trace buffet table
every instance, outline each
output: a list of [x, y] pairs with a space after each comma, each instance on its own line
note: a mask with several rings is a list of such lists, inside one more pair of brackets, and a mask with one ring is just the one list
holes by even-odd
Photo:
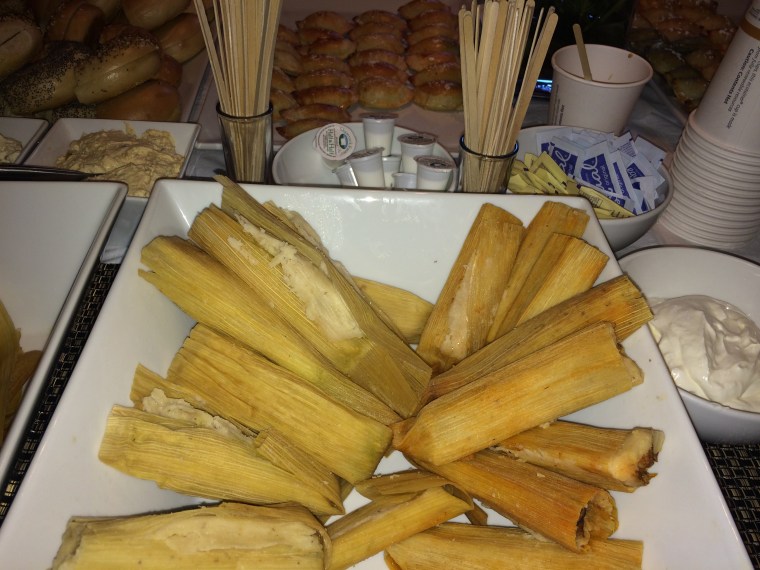
[[[0, 505], [0, 525], [5, 517], [74, 367], [120, 266], [121, 259], [142, 212], [141, 203], [127, 202], [122, 218], [117, 222], [105, 251], [90, 280], [89, 287], [79, 307], [68, 335], [62, 345], [46, 389], [36, 407], [28, 428], [25, 443], [18, 453], [8, 479], [4, 482]], [[760, 568], [760, 445], [737, 446], [704, 444], [704, 450], [736, 523], [754, 566]], [[633, 134], [644, 136], [668, 151], [674, 150], [683, 125], [683, 116], [676, 112], [659, 89], [649, 85], [637, 106], [629, 128]], [[202, 135], [191, 156], [186, 178], [207, 178], [225, 169], [221, 148], [211, 137]], [[637, 242], [618, 253], [618, 257], [644, 247], [685, 242], [656, 226]], [[203, 131], [214, 131], [216, 125], [206, 125], [210, 115], [207, 108], [209, 91], [208, 82], [201, 88], [188, 118], [189, 122], [199, 122]], [[524, 126], [538, 125], [545, 122], [548, 100], [535, 99]], [[760, 262], [760, 237], [734, 254]]]

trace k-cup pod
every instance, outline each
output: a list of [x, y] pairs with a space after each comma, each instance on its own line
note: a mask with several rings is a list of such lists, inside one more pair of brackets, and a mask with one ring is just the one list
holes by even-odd
[[400, 171], [401, 155], [389, 155], [382, 157], [386, 188], [392, 187], [393, 183], [393, 174]]
[[344, 162], [334, 169], [333, 172], [339, 179], [341, 186], [350, 187], [358, 187], [359, 185], [352, 166], [349, 162]]
[[313, 143], [314, 149], [318, 152], [329, 168], [333, 169], [338, 167], [353, 153], [356, 148], [356, 135], [350, 128], [345, 125], [338, 123], [331, 123], [319, 129], [315, 135]]
[[397, 137], [401, 147], [401, 172], [416, 173], [417, 169], [416, 156], [432, 154], [437, 138], [433, 135], [421, 133], [410, 133], [401, 135]]
[[430, 155], [422, 155], [415, 157], [417, 168], [417, 188], [423, 190], [443, 191], [447, 190], [451, 183], [456, 167], [455, 163], [448, 158]]
[[383, 169], [382, 154], [382, 149], [376, 146], [375, 148], [365, 149], [354, 152], [348, 158], [348, 162], [351, 166], [356, 177], [359, 186], [370, 188], [385, 188], [385, 178]]
[[552, 56], [551, 63], [553, 71], [549, 110], [549, 124], [581, 127], [619, 134], [623, 131], [645, 85], [653, 75], [653, 68], [644, 58], [627, 50], [606, 45], [590, 44], [586, 46], [592, 79], [585, 79], [577, 46], [571, 45], [558, 49]]
[[381, 147], [383, 156], [387, 156], [391, 154], [396, 119], [398, 115], [391, 113], [366, 113], [361, 115], [363, 126], [365, 144], [365, 148]]
[[693, 116], [694, 122], [719, 144], [729, 149], [735, 148], [739, 152], [747, 152], [757, 158], [760, 145], [760, 83], [756, 79], [760, 72], [760, 0], [754, 0], [749, 7], [701, 100]]
[[416, 189], [416, 185], [417, 175], [412, 173], [397, 172], [392, 175], [393, 180], [392, 187], [396, 189], [402, 189], [411, 190]]

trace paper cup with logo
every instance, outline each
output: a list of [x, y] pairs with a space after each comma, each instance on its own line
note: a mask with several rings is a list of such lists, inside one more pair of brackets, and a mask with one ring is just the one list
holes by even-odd
[[619, 134], [623, 131], [645, 84], [651, 79], [653, 72], [651, 65], [643, 58], [627, 50], [605, 45], [591, 44], [586, 46], [592, 78], [584, 80], [580, 56], [576, 45], [570, 45], [556, 51], [551, 60], [553, 72], [549, 111], [549, 124], [581, 127]]
[[760, 146], [760, 0], [754, 0], [750, 5], [693, 116], [694, 122], [720, 144], [735, 148], [740, 152], [745, 150], [755, 154]]

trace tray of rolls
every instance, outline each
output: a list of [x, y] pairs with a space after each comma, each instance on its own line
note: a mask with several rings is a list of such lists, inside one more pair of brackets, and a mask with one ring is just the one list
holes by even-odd
[[[271, 91], [275, 125], [275, 142], [281, 144], [301, 133], [331, 122], [348, 122], [360, 120], [361, 113], [374, 111], [391, 112], [398, 114], [397, 124], [417, 131], [434, 133], [448, 151], [456, 151], [463, 127], [461, 77], [459, 62], [458, 11], [462, 4], [451, 0], [428, 0], [341, 2], [337, 0], [320, 2], [318, 7], [293, 0], [284, 0], [275, 51]], [[199, 121], [205, 126], [198, 143], [221, 145], [215, 113], [217, 98], [215, 89], [210, 88]]]
[[208, 63], [199, 23], [192, 0], [16, 0], [0, 2], [0, 115], [42, 118], [51, 122], [61, 117], [161, 121], [187, 121]]

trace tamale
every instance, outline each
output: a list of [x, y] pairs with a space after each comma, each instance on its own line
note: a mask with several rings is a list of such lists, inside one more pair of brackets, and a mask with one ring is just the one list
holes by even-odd
[[501, 336], [448, 371], [433, 378], [429, 385], [425, 402], [441, 396], [464, 385], [488, 372], [498, 369], [585, 327], [597, 322], [605, 321], [613, 324], [618, 341], [622, 341], [652, 318], [652, 312], [644, 296], [626, 275], [622, 275], [599, 284], [594, 287], [542, 312]]
[[468, 232], [421, 334], [417, 352], [438, 373], [446, 370], [476, 351], [486, 343], [486, 336], [493, 320], [502, 293], [507, 284], [522, 239], [524, 228], [520, 220], [499, 207], [487, 203], [482, 206]]
[[343, 570], [383, 550], [390, 545], [414, 534], [442, 523], [468, 511], [472, 506], [470, 499], [459, 492], [451, 485], [442, 485], [437, 481], [433, 480], [430, 487], [421, 491], [381, 495], [369, 503], [341, 517], [326, 526], [332, 545], [332, 555], [327, 570]]
[[381, 421], [387, 420], [389, 416], [387, 406], [358, 386], [339, 371], [278, 313], [274, 311], [269, 300], [255, 295], [246, 284], [222, 264], [193, 244], [178, 237], [157, 237], [143, 248], [141, 259], [150, 271], [140, 270], [140, 275], [157, 288], [191, 317], [234, 338], [311, 383], [330, 397], [352, 409]]
[[529, 223], [508, 283], [501, 296], [493, 322], [487, 336], [489, 343], [509, 329], [503, 324], [507, 314], [533, 267], [539, 254], [543, 249], [550, 236], [555, 233], [578, 237], [582, 236], [588, 223], [589, 216], [585, 211], [571, 207], [563, 203], [550, 201], [543, 204], [539, 211]]
[[[370, 477], [389, 446], [392, 434], [390, 428], [381, 423], [346, 408], [336, 403], [292, 373], [220, 335], [202, 324], [198, 324], [192, 330], [170, 364], [166, 379], [160, 386], [171, 398], [182, 398], [198, 408], [255, 431], [276, 429], [303, 450], [312, 455], [333, 472], [352, 483]], [[132, 401], [139, 401], [152, 386], [143, 382], [133, 388]]]
[[542, 540], [519, 528], [490, 526], [482, 527], [458, 523], [444, 523], [436, 527], [422, 532], [386, 548], [387, 555], [400, 570], [439, 570], [443, 568], [455, 568], [459, 570], [500, 570], [506, 566], [511, 570], [586, 570], [590, 568], [597, 570], [640, 570], [642, 563], [644, 544], [640, 541], [615, 539], [590, 541], [587, 551], [579, 554], [570, 551], [553, 542]]
[[263, 568], [274, 570], [323, 570], [329, 555], [329, 538], [320, 523], [306, 510], [297, 506], [268, 507], [231, 503], [222, 503], [217, 505], [201, 506], [174, 512], [108, 518], [74, 517], [69, 520], [61, 545], [53, 563], [53, 570], [69, 570], [93, 568], [163, 570], [168, 568], [194, 570], [201, 568], [236, 570], [243, 568]]
[[355, 277], [353, 279], [361, 290], [375, 306], [379, 307], [383, 314], [388, 317], [407, 343], [414, 344], [418, 343], [423, 329], [429, 317], [433, 307], [432, 303], [406, 290], [373, 280]]
[[441, 475], [515, 524], [551, 540], [574, 552], [587, 551], [591, 539], [606, 539], [618, 528], [617, 511], [614, 500], [608, 491], [575, 480], [490, 450], [484, 450], [464, 459], [438, 466], [421, 463], [422, 467]]
[[527, 430], [496, 444], [492, 449], [514, 458], [558, 472], [578, 480], [610, 490], [631, 492], [647, 484], [655, 475], [647, 471], [655, 462], [664, 442], [664, 432], [649, 428], [617, 429], [592, 426], [565, 421], [559, 421]]
[[371, 343], [371, 351], [365, 355], [366, 362], [373, 362], [375, 367], [375, 381], [363, 386], [403, 417], [408, 417], [417, 409], [421, 397], [430, 379], [432, 370], [410, 347], [376, 312], [352, 280], [347, 277], [344, 270], [329, 257], [326, 253], [265, 208], [242, 188], [227, 178], [218, 176], [214, 178], [223, 185], [222, 208], [226, 212], [243, 216], [255, 227], [275, 239], [287, 244], [324, 271], [342, 297], [359, 326]]
[[608, 260], [608, 256], [581, 239], [563, 234], [555, 233], [548, 238], [521, 287], [515, 296], [500, 325], [502, 334], [542, 311], [592, 287]]
[[404, 493], [417, 492], [436, 486], [443, 486], [449, 483], [446, 479], [433, 473], [417, 469], [376, 476], [356, 484], [355, 488], [363, 496], [371, 500], [384, 496]]
[[625, 355], [618, 345], [612, 324], [598, 323], [566, 337], [521, 359], [489, 373], [425, 405], [417, 416], [394, 425], [394, 447], [415, 459], [439, 465], [491, 446], [520, 432], [602, 401], [629, 390], [643, 381], [643, 374], [635, 362]]
[[19, 345], [20, 335], [4, 305], [0, 300], [0, 443], [4, 440], [5, 432], [6, 416], [14, 413], [11, 402], [11, 384], [16, 360], [21, 350]]
[[315, 490], [319, 485], [304, 485], [302, 479], [310, 466], [305, 462], [299, 467], [304, 471], [297, 476], [258, 454], [255, 439], [244, 434], [220, 418], [206, 417], [187, 409], [181, 415], [194, 419], [176, 419], [122, 406], [114, 406], [109, 416], [98, 456], [104, 463], [134, 477], [155, 481], [160, 487], [203, 498], [261, 504], [292, 502], [301, 504], [316, 514], [336, 514], [342, 512], [342, 506], [333, 504], [321, 493]]

